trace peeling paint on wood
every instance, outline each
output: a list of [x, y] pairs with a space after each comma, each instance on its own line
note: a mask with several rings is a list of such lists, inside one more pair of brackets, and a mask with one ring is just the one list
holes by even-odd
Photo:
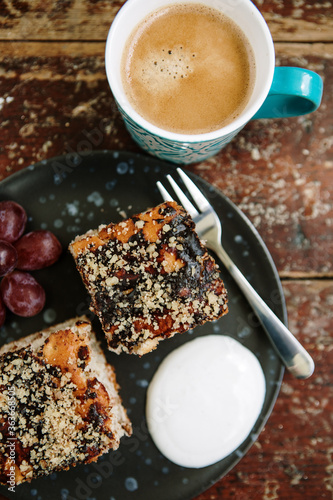
[[[8, 0], [3, 0], [0, 4], [0, 40], [48, 40], [52, 39], [61, 40], [105, 40], [110, 26], [116, 14], [125, 2], [121, 0], [97, 1], [85, 0], [34, 0], [15, 2]], [[262, 13], [271, 30], [274, 40], [279, 41], [333, 41], [333, 7], [331, 1], [294, 1], [256, 0], [254, 2]]]

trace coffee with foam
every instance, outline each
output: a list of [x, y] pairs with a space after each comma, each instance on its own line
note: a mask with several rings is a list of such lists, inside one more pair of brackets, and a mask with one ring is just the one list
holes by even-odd
[[125, 92], [133, 108], [146, 120], [161, 129], [182, 134], [201, 134], [217, 130], [231, 122], [243, 111], [250, 97], [254, 83], [255, 73], [254, 56], [251, 47], [244, 34], [232, 20], [218, 11], [201, 4], [188, 4], [184, 3], [165, 7], [153, 12], [142, 21], [131, 35], [124, 50], [122, 62], [122, 79]]

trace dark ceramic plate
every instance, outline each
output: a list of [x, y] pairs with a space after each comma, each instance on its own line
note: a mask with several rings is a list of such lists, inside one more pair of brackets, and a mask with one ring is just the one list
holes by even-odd
[[[123, 400], [133, 424], [134, 432], [132, 438], [123, 438], [119, 450], [102, 456], [96, 464], [84, 465], [18, 486], [13, 495], [5, 486], [0, 488], [0, 493], [11, 499], [21, 500], [189, 500], [206, 489], [233, 468], [255, 441], [269, 416], [279, 391], [284, 369], [243, 296], [222, 266], [222, 275], [229, 293], [229, 314], [218, 321], [162, 342], [156, 350], [140, 358], [123, 354], [118, 356], [105, 350], [109, 362], [115, 366]], [[64, 249], [62, 258], [50, 268], [32, 273], [45, 288], [47, 300], [44, 311], [36, 317], [27, 319], [9, 316], [5, 326], [0, 331], [1, 344], [17, 339], [52, 324], [89, 312], [89, 300], [67, 248], [74, 236], [100, 224], [121, 220], [125, 213], [129, 216], [162, 202], [156, 187], [156, 181], [175, 171], [175, 166], [148, 157], [127, 153], [102, 151], [84, 155], [74, 154], [47, 160], [23, 170], [0, 183], [0, 199], [10, 199], [19, 202], [26, 208], [29, 218], [27, 230], [48, 229], [54, 232], [60, 240]], [[262, 412], [246, 441], [233, 453], [216, 464], [200, 469], [187, 469], [171, 463], [158, 452], [147, 431], [145, 420], [145, 397], [148, 384], [162, 359], [176, 347], [196, 337], [213, 333], [221, 335], [227, 334], [237, 339], [255, 353], [261, 364], [266, 378], [267, 391]], [[212, 203], [223, 224], [223, 239], [225, 248], [262, 297], [282, 320], [286, 321], [286, 312], [282, 290], [274, 264], [258, 233], [244, 215], [224, 196], [199, 178], [191, 175]], [[104, 340], [97, 319], [93, 318], [94, 326], [104, 346]], [[193, 439], [202, 439], [199, 428]]]

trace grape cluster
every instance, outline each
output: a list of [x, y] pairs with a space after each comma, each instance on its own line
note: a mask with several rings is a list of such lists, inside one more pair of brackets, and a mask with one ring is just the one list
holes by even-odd
[[43, 230], [34, 231], [24, 234], [27, 220], [27, 214], [23, 207], [14, 201], [1, 201], [0, 206], [0, 276], [2, 280], [0, 284], [0, 328], [6, 320], [6, 307], [15, 314], [25, 317], [32, 317], [43, 309], [45, 302], [45, 290], [28, 271], [37, 270], [51, 265], [58, 260], [62, 252], [61, 244], [54, 234], [49, 231]]

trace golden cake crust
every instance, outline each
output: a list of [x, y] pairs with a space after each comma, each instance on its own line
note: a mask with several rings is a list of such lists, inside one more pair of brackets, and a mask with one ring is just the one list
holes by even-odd
[[188, 330], [209, 320], [215, 320], [227, 312], [227, 294], [219, 274], [217, 265], [195, 233], [195, 226], [190, 216], [176, 202], [166, 202], [158, 206], [116, 224], [104, 225], [76, 238], [69, 247], [85, 285], [91, 296], [91, 309], [98, 315], [107, 338], [109, 349], [118, 353], [122, 351], [142, 355], [154, 349], [160, 340]]
[[112, 367], [108, 365], [92, 330], [90, 322], [85, 318], [79, 318], [56, 326], [3, 346], [0, 350], [0, 433], [2, 438], [0, 442], [0, 482], [6, 485], [12, 467], [14, 467], [16, 484], [59, 470], [66, 470], [72, 465], [94, 461], [103, 453], [118, 448], [120, 439], [124, 435], [131, 435], [131, 424], [121, 403], [114, 371]]

